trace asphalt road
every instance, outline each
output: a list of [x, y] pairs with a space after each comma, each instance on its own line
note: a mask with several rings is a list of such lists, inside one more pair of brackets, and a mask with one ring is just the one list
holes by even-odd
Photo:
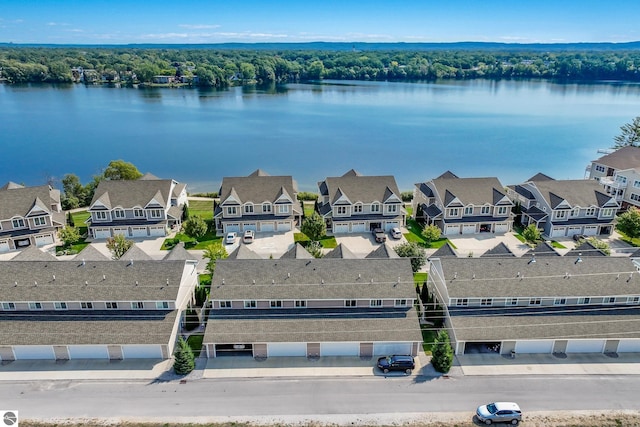
[[525, 411], [598, 410], [640, 410], [640, 376], [497, 377], [469, 377], [432, 379], [415, 377], [373, 377], [282, 379], [199, 380], [182, 384], [175, 382], [144, 383], [59, 381], [30, 383], [0, 383], [0, 402], [2, 410], [19, 410], [20, 419], [101, 418], [176, 421], [218, 421], [227, 417], [262, 417], [266, 420], [294, 416], [320, 420], [324, 416], [351, 416], [359, 414], [416, 414], [434, 412], [468, 412], [470, 418], [478, 404], [499, 400], [517, 401]]

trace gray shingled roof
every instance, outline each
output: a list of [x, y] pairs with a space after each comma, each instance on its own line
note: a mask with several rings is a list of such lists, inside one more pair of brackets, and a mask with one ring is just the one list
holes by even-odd
[[351, 299], [374, 298], [416, 298], [410, 261], [406, 258], [392, 259], [329, 259], [323, 258], [310, 260], [302, 259], [254, 260], [221, 260], [217, 262], [211, 286], [211, 298], [218, 300], [273, 299]]
[[83, 261], [81, 260], [90, 261], [103, 261], [110, 260], [110, 258], [101, 252], [92, 245], [90, 244], [77, 254], [74, 260]]
[[290, 258], [297, 259], [311, 259], [315, 258], [299, 243], [297, 243], [281, 256], [280, 259], [286, 259]]
[[393, 248], [386, 242], [385, 242], [366, 256], [365, 258], [371, 259], [382, 258], [399, 258], [399, 256]]
[[487, 258], [488, 257], [513, 257], [515, 256], [511, 250], [505, 245], [506, 244], [502, 242], [497, 245], [481, 255], [481, 259], [483, 257]]
[[133, 243], [129, 250], [119, 259], [128, 261], [131, 260], [137, 261], [140, 260], [142, 261], [147, 260], [152, 260], [153, 258], [141, 249], [137, 244]]
[[293, 202], [293, 208], [295, 212], [300, 212], [300, 207], [296, 200], [296, 195], [298, 191], [296, 181], [290, 176], [270, 176], [258, 170], [247, 177], [224, 177], [219, 191], [221, 204], [231, 195], [241, 203], [248, 203], [261, 204], [264, 202], [276, 203], [275, 202], [284, 189]]
[[549, 205], [554, 208], [564, 199], [572, 206], [578, 206], [582, 207], [597, 206], [601, 207], [607, 202], [613, 200], [611, 196], [604, 194], [601, 186], [596, 180], [582, 180], [557, 180], [537, 181], [534, 183]]
[[434, 252], [429, 258], [451, 257], [456, 257], [458, 256], [454, 249], [453, 248], [449, 243], [450, 242], [446, 242], [446, 243]]
[[26, 249], [22, 250], [19, 254], [12, 258], [12, 261], [57, 261], [56, 257], [47, 252], [45, 252], [34, 246], [31, 246]]
[[545, 181], [554, 180], [554, 178], [542, 173], [538, 173], [528, 179], [527, 181]]
[[331, 258], [338, 259], [336, 258], [345, 259], [354, 259], [359, 258], [343, 244], [338, 244], [336, 248], [333, 249], [324, 255], [323, 258]]
[[[47, 213], [51, 213], [51, 206], [53, 203], [60, 204], [59, 192], [53, 192], [51, 188], [47, 185], [33, 187], [20, 187], [7, 189], [0, 191], [0, 220], [10, 219], [16, 216], [25, 217], [37, 202]], [[57, 194], [58, 199], [55, 198]]]
[[610, 154], [603, 156], [593, 162], [595, 162], [619, 170], [635, 168], [640, 167], [640, 148], [636, 147], [632, 147], [623, 147]]
[[588, 241], [584, 240], [577, 246], [573, 249], [568, 252], [563, 256], [567, 257], [600, 256], [607, 256], [604, 252], [594, 246]]
[[[470, 204], [478, 206], [486, 204], [494, 204], [497, 202], [496, 197], [496, 191], [501, 199], [506, 196], [504, 188], [496, 177], [487, 177], [485, 178], [437, 178], [430, 182], [445, 204], [450, 203], [453, 197], [457, 197], [461, 202], [461, 206], [465, 206]], [[451, 196], [447, 197], [448, 192]]]
[[330, 201], [334, 201], [339, 190], [353, 203], [359, 202], [366, 203], [370, 203], [376, 201], [381, 203], [385, 201], [392, 192], [400, 200], [401, 195], [394, 177], [390, 175], [386, 176], [365, 176], [359, 175], [351, 171], [340, 177], [327, 177], [319, 186], [322, 194], [322, 187], [326, 186]]
[[0, 186], [0, 190], [16, 189], [21, 188], [25, 188], [24, 186], [11, 181], [8, 181], [6, 184], [1, 187]]
[[229, 254], [227, 259], [263, 259], [260, 255], [250, 249], [244, 244], [240, 244], [236, 249]]
[[521, 258], [440, 258], [450, 297], [456, 298], [509, 297], [563, 297], [636, 295], [640, 294], [640, 275], [630, 259], [626, 257], [585, 257], [582, 262], [576, 263], [574, 258], [558, 257], [539, 258], [533, 264], [529, 257]]
[[536, 257], [540, 257], [540, 256], [544, 257], [551, 256], [555, 257], [560, 255], [549, 243], [545, 241], [540, 241], [536, 246], [525, 253], [521, 257], [529, 257], [533, 255]]
[[3, 301], [50, 301], [153, 301], [175, 301], [185, 265], [185, 261], [136, 261], [132, 264], [128, 261], [83, 261], [74, 259], [70, 261], [0, 261], [0, 293]]
[[143, 208], [155, 198], [163, 207], [167, 207], [171, 199], [171, 190], [172, 180], [168, 179], [160, 180], [147, 179], [143, 180], [104, 180], [99, 183], [91, 203], [91, 207], [99, 200], [110, 209], [117, 207], [121, 207], [126, 209], [138, 206]]
[[184, 243], [180, 242], [168, 253], [164, 256], [163, 260], [196, 260], [197, 258], [190, 254], [184, 247]]

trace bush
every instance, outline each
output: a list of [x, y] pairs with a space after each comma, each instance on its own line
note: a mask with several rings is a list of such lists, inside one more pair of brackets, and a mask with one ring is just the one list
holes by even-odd
[[432, 347], [432, 357], [431, 362], [435, 370], [442, 373], [448, 373], [453, 363], [453, 351], [450, 343], [448, 334], [445, 329], [440, 330]]
[[413, 191], [405, 191], [401, 193], [401, 198], [403, 202], [408, 202], [412, 201], [413, 197]]
[[540, 240], [541, 238], [541, 233], [539, 229], [537, 228], [535, 224], [530, 224], [521, 233], [527, 242], [534, 243]]
[[299, 192], [297, 195], [297, 199], [300, 201], [315, 201], [319, 198], [318, 194], [309, 192]]
[[184, 233], [188, 236], [196, 239], [201, 237], [205, 235], [208, 229], [207, 224], [200, 216], [194, 215], [184, 222], [183, 225]]
[[188, 344], [183, 338], [179, 338], [174, 356], [174, 365], [173, 365], [175, 373], [179, 375], [185, 375], [191, 372], [195, 367], [195, 357], [192, 350]]
[[427, 244], [428, 245], [430, 246], [432, 242], [436, 241], [436, 240], [440, 239], [441, 235], [441, 231], [439, 227], [435, 225], [428, 225], [426, 226], [425, 226], [421, 233], [422, 236]]
[[411, 258], [411, 263], [412, 269], [414, 273], [420, 270], [421, 267], [425, 265], [426, 261], [426, 253], [424, 249], [414, 242], [408, 242], [397, 245], [393, 248], [400, 257], [406, 257]]

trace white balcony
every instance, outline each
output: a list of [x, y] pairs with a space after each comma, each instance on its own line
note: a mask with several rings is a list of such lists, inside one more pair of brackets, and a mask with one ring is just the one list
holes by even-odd
[[623, 182], [615, 180], [610, 177], [601, 177], [599, 181], [603, 186], [608, 187], [615, 190], [624, 189], [627, 187], [627, 181]]

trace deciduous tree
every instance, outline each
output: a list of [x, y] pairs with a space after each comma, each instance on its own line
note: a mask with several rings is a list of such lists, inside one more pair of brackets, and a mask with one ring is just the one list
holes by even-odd
[[115, 236], [107, 239], [106, 247], [111, 251], [113, 259], [119, 259], [130, 249], [133, 244], [133, 240], [129, 240], [122, 234], [116, 234]]
[[640, 210], [635, 207], [630, 207], [627, 211], [618, 216], [616, 228], [627, 236], [632, 239], [635, 238], [640, 237]]
[[526, 241], [530, 243], [534, 243], [540, 240], [541, 238], [541, 233], [540, 231], [535, 224], [529, 224], [522, 232], [522, 236], [524, 237]]
[[197, 239], [205, 235], [207, 231], [207, 225], [205, 221], [200, 217], [195, 215], [187, 219], [183, 224], [184, 233], [188, 236]]
[[429, 225], [425, 226], [421, 233], [422, 236], [428, 245], [430, 246], [432, 242], [436, 241], [436, 240], [440, 239], [441, 235], [441, 231], [439, 227], [435, 225]]
[[221, 242], [214, 242], [206, 247], [204, 251], [203, 257], [208, 259], [207, 266], [207, 270], [212, 274], [214, 273], [215, 267], [217, 260], [222, 259], [226, 259], [228, 256], [228, 254]]
[[326, 233], [326, 225], [324, 220], [316, 211], [312, 215], [304, 219], [301, 228], [301, 232], [305, 234], [310, 240], [315, 241], [319, 241]]
[[420, 270], [421, 267], [425, 265], [426, 261], [426, 253], [424, 249], [414, 242], [408, 242], [397, 245], [393, 248], [400, 257], [407, 257], [411, 258], [412, 269], [414, 273]]
[[112, 160], [104, 171], [103, 175], [105, 179], [114, 180], [136, 180], [144, 175], [138, 170], [136, 166], [129, 162], [122, 160]]
[[80, 239], [80, 235], [78, 231], [75, 227], [71, 226], [66, 226], [58, 231], [58, 238], [62, 241], [64, 246], [67, 247], [78, 241]]

